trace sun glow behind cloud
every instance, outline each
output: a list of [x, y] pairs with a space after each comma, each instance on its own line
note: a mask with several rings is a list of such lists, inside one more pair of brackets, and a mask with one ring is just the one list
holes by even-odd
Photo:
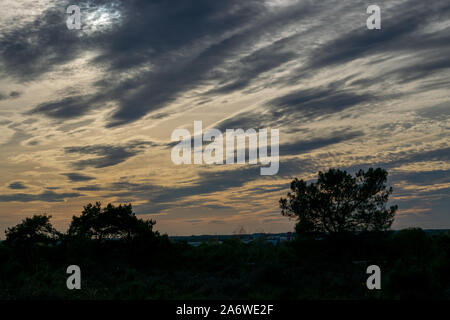
[[111, 32], [114, 28], [118, 28], [122, 22], [122, 16], [120, 3], [115, 1], [111, 1], [111, 2], [97, 6], [96, 5], [92, 6], [88, 3], [80, 6], [82, 14], [82, 32], [88, 36], [92, 36], [95, 32]]

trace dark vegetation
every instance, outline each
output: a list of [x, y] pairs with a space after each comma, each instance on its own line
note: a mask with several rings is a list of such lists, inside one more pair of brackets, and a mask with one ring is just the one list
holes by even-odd
[[[131, 205], [108, 205], [102, 208], [100, 203], [86, 205], [80, 216], [74, 216], [67, 233], [60, 233], [51, 226], [50, 216], [38, 215], [27, 219], [6, 231], [6, 241], [0, 243], [0, 299], [411, 299], [450, 299], [450, 234], [443, 232], [431, 235], [420, 229], [407, 229], [395, 232], [388, 230], [394, 218], [396, 207], [385, 208], [392, 189], [386, 187], [387, 172], [381, 168], [358, 172], [354, 178], [344, 171], [334, 170], [319, 174], [317, 182], [309, 183], [295, 179], [287, 198], [280, 200], [282, 215], [298, 218], [295, 240], [274, 245], [261, 239], [246, 244], [236, 237], [223, 242], [209, 241], [195, 248], [184, 242], [175, 242], [153, 230], [154, 221], [140, 219], [133, 213]], [[368, 290], [366, 286], [366, 267], [372, 264], [380, 265], [382, 272], [382, 290]], [[66, 286], [66, 268], [73, 264], [81, 267], [82, 290], [68, 290]]]

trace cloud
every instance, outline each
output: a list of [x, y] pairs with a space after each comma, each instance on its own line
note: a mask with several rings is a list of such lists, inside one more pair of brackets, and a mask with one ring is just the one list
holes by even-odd
[[[269, 193], [281, 192], [286, 179], [317, 172], [337, 161], [352, 170], [380, 165], [390, 170], [392, 181], [422, 190], [399, 189], [406, 196], [423, 197], [413, 205], [446, 210], [435, 201], [442, 201], [444, 189], [425, 191], [426, 187], [446, 183], [447, 171], [440, 168], [427, 172], [404, 173], [402, 167], [419, 162], [448, 162], [450, 153], [445, 140], [448, 105], [450, 35], [448, 25], [450, 6], [446, 1], [427, 2], [416, 0], [379, 1], [382, 11], [382, 30], [367, 30], [365, 26], [367, 2], [361, 1], [240, 1], [184, 0], [162, 1], [134, 0], [87, 0], [79, 3], [93, 9], [118, 10], [121, 17], [108, 27], [100, 30], [68, 30], [65, 25], [65, 0], [26, 21], [19, 19], [0, 33], [0, 60], [2, 80], [16, 82], [2, 89], [0, 95], [1, 104], [20, 111], [1, 111], [0, 127], [11, 135], [1, 149], [11, 158], [18, 156], [39, 158], [38, 152], [51, 152], [61, 144], [70, 168], [65, 175], [76, 193], [54, 193], [2, 195], [0, 200], [22, 199], [26, 201], [62, 201], [64, 194], [74, 198], [79, 192], [97, 191], [101, 197], [126, 197], [138, 202], [138, 213], [157, 213], [169, 208], [186, 206], [220, 211], [227, 208], [220, 197], [237, 189], [260, 204]], [[70, 171], [110, 168], [162, 145], [148, 141], [129, 140], [160, 123], [167, 129], [193, 122], [186, 112], [198, 106], [199, 116], [214, 120], [218, 129], [279, 128], [284, 135], [280, 148], [281, 161], [278, 176], [260, 177], [260, 166], [235, 166], [186, 168], [197, 173], [196, 179], [171, 187], [153, 184], [162, 179], [180, 179], [170, 173], [162, 178], [155, 162], [156, 178], [148, 181], [133, 171], [128, 181], [100, 184], [103, 169], [92, 176]], [[125, 140], [113, 142], [106, 135], [93, 142], [102, 132], [90, 138], [87, 132], [77, 132], [85, 144], [66, 144], [74, 130], [99, 124], [99, 110], [106, 119], [107, 132], [117, 132]], [[34, 91], [50, 98], [31, 105], [21, 105]], [[73, 83], [68, 75], [81, 60], [83, 67], [75, 69], [87, 83]], [[55, 140], [48, 138], [46, 124], [41, 117], [53, 119]], [[339, 144], [335, 154], [329, 155], [327, 147]], [[20, 190], [20, 182], [12, 182], [9, 188]], [[50, 80], [57, 85], [52, 93], [48, 86]], [[15, 119], [32, 114], [32, 119]], [[32, 87], [30, 92], [23, 90], [29, 83]], [[146, 123], [129, 124], [140, 119]], [[235, 114], [239, 106], [244, 112]], [[37, 171], [47, 170], [41, 165]]]
[[[210, 84], [218, 87], [206, 93], [213, 95], [229, 92], [247, 87], [252, 81], [251, 76], [255, 77], [288, 61], [295, 56], [292, 50], [275, 53], [276, 44], [247, 55], [244, 52], [253, 44], [266, 38], [268, 32], [282, 29], [291, 23], [297, 22], [314, 11], [313, 6], [306, 3], [281, 10], [269, 11], [264, 2], [253, 0], [243, 2], [236, 0], [212, 2], [208, 0], [197, 1], [194, 7], [190, 1], [182, 0], [170, 4], [160, 3], [149, 6], [140, 2], [139, 10], [131, 8], [122, 28], [115, 34], [111, 36], [111, 42], [98, 61], [111, 63], [110, 73], [138, 67], [146, 62], [151, 61], [152, 69], [139, 74], [135, 79], [118, 83], [115, 79], [106, 80], [100, 85], [111, 84], [115, 87], [108, 92], [108, 96], [114, 96], [119, 106], [112, 116], [108, 126], [122, 125], [138, 120], [148, 113], [165, 107], [190, 90]], [[149, 32], [130, 41], [128, 35], [139, 27]], [[146, 14], [149, 18], [144, 20], [138, 18], [138, 12]], [[233, 80], [237, 75], [242, 79], [237, 81]], [[189, 20], [189, 28], [185, 27]]]
[[39, 194], [30, 194], [20, 193], [5, 195], [0, 195], [0, 202], [30, 202], [34, 201], [53, 202], [61, 202], [65, 200], [63, 199], [70, 198], [76, 198], [84, 195], [77, 193], [61, 193], [59, 194], [52, 191], [47, 190]]
[[401, 153], [398, 159], [393, 160], [390, 162], [386, 163], [386, 165], [394, 166], [398, 166], [402, 164], [409, 163], [428, 161], [450, 161], [450, 147], [446, 147], [444, 148], [440, 148], [432, 150], [424, 151], [419, 151], [406, 153]]
[[[117, 106], [109, 121], [108, 127], [129, 123], [166, 106], [191, 89], [214, 82], [218, 87], [211, 94], [224, 93], [247, 88], [254, 78], [295, 58], [297, 53], [288, 46], [290, 37], [275, 40], [264, 47], [249, 52], [248, 47], [266, 38], [268, 32], [280, 30], [320, 10], [309, 3], [297, 4], [288, 8], [270, 9], [264, 2], [253, 0], [243, 2], [238, 0], [220, 1], [199, 0], [194, 4], [188, 0], [162, 2], [156, 1], [131, 0], [117, 2], [121, 20], [108, 31], [81, 35], [65, 28], [65, 14], [62, 14], [60, 6], [49, 9], [35, 21], [21, 26], [6, 34], [1, 41], [0, 59], [7, 68], [9, 74], [26, 79], [32, 79], [78, 57], [84, 52], [95, 51], [98, 55], [91, 63], [102, 68], [104, 72], [102, 79], [96, 83], [97, 93], [91, 96], [68, 96], [56, 101], [44, 103], [30, 110], [30, 114], [42, 114], [48, 117], [60, 119], [78, 118], [93, 109], [106, 107], [110, 101]], [[98, 1], [86, 1], [93, 6], [102, 6]], [[126, 74], [130, 72], [136, 75], [131, 78]], [[227, 67], [233, 61], [233, 70]]]
[[[424, 61], [422, 56], [418, 59], [412, 57], [408, 62], [403, 62], [404, 66], [392, 66], [389, 71], [382, 71], [378, 74], [375, 74], [371, 77], [358, 79], [350, 83], [350, 85], [365, 88], [385, 82], [396, 82], [400, 84], [403, 84], [415, 81], [425, 82], [423, 80], [430, 78], [436, 74], [447, 71], [446, 69], [450, 68], [450, 63], [442, 54], [446, 55], [450, 54], [450, 50], [441, 49], [438, 53], [432, 53], [427, 55], [427, 59]], [[440, 79], [430, 79], [426, 85], [418, 87], [417, 92], [424, 92], [447, 87], [448, 82]]]
[[48, 102], [40, 104], [26, 113], [28, 115], [44, 114], [46, 116], [58, 119], [70, 119], [75, 117], [79, 117], [86, 114], [90, 110], [92, 102], [88, 101], [87, 97], [79, 96], [71, 97], [64, 98], [58, 101]]
[[211, 220], [207, 222], [210, 224], [225, 224], [228, 223], [222, 220]]
[[62, 175], [66, 176], [71, 182], [78, 182], [89, 181], [95, 179], [94, 177], [89, 176], [77, 173], [66, 173]]
[[65, 6], [60, 4], [58, 6], [49, 9], [39, 16], [33, 21], [23, 24], [19, 24], [18, 27], [2, 34], [0, 38], [0, 61], [4, 67], [8, 75], [15, 76], [23, 80], [31, 80], [61, 64], [73, 60], [86, 47], [84, 42], [80, 42], [76, 32], [72, 32], [65, 26], [66, 20], [66, 16], [64, 13]]
[[303, 69], [315, 69], [338, 64], [342, 64], [366, 56], [381, 52], [385, 53], [389, 52], [402, 51], [420, 50], [432, 48], [443, 48], [442, 43], [448, 43], [449, 36], [446, 30], [436, 32], [432, 35], [424, 36], [422, 33], [424, 26], [432, 22], [445, 21], [448, 17], [450, 11], [450, 7], [448, 3], [440, 2], [436, 2], [430, 5], [418, 0], [415, 0], [402, 3], [390, 9], [390, 11], [397, 14], [384, 15], [381, 29], [376, 31], [363, 28], [354, 29], [319, 47], [312, 53], [307, 64]]
[[278, 115], [288, 117], [293, 113], [304, 118], [313, 119], [321, 116], [339, 112], [347, 108], [357, 105], [370, 102], [376, 100], [371, 94], [360, 94], [349, 91], [341, 90], [337, 90], [333, 88], [310, 88], [312, 89], [298, 90], [288, 94], [271, 100], [267, 103], [271, 108], [273, 116], [277, 116]]
[[[228, 33], [236, 31], [258, 17], [265, 9], [261, 2], [252, 0], [243, 2], [237, 0], [219, 1], [199, 0], [194, 5], [188, 0], [167, 2], [135, 0], [119, 1], [122, 21], [108, 32], [96, 33], [91, 36], [79, 37], [77, 33], [67, 29], [65, 25], [66, 15], [57, 7], [51, 8], [31, 23], [26, 24], [4, 35], [0, 41], [0, 59], [6, 67], [9, 74], [26, 79], [31, 79], [51, 70], [56, 66], [72, 60], [86, 50], [96, 50], [100, 53], [93, 63], [105, 67], [104, 81], [98, 82], [99, 91], [95, 97], [67, 97], [59, 101], [43, 104], [33, 109], [31, 113], [40, 113], [50, 117], [67, 119], [79, 117], [92, 108], [95, 103], [104, 104], [109, 101], [116, 101], [118, 108], [111, 119], [110, 126], [122, 124], [139, 119], [150, 111], [159, 109], [175, 99], [181, 93], [193, 87], [208, 77], [208, 73], [228, 55], [230, 47], [243, 43], [244, 37], [237, 39], [231, 35], [226, 39]], [[143, 71], [134, 79], [122, 81], [120, 77], [122, 71], [132, 71], [150, 62], [154, 66], [151, 71]], [[100, 5], [93, 1], [87, 1], [93, 5]], [[185, 51], [184, 57], [178, 53]], [[199, 51], [196, 47], [203, 48]]]
[[103, 189], [100, 186], [96, 185], [89, 185], [87, 186], [74, 188], [74, 190], [79, 191], [99, 191]]
[[123, 162], [143, 152], [147, 146], [155, 146], [158, 144], [148, 141], [132, 141], [123, 146], [105, 145], [77, 146], [69, 147], [64, 148], [66, 154], [96, 155], [97, 157], [73, 162], [73, 166], [77, 169], [83, 169], [88, 167], [103, 168], [113, 166]]
[[252, 81], [262, 74], [278, 67], [285, 63], [294, 59], [298, 55], [292, 50], [285, 49], [283, 44], [291, 39], [288, 37], [277, 41], [253, 52], [234, 63], [231, 71], [224, 74], [221, 82], [225, 83], [208, 92], [207, 94], [225, 94], [244, 89], [248, 87]]
[[450, 102], [446, 102], [441, 104], [440, 104], [429, 107], [423, 108], [417, 111], [417, 114], [422, 117], [431, 119], [435, 120], [439, 120], [446, 119], [450, 118]]
[[393, 181], [403, 181], [409, 184], [420, 185], [434, 185], [439, 184], [450, 183], [450, 170], [434, 170], [430, 171], [408, 172], [396, 172], [390, 175]]
[[96, 120], [90, 119], [86, 119], [88, 120], [78, 121], [74, 123], [69, 123], [61, 125], [57, 130], [64, 132], [69, 132], [73, 130], [77, 130], [81, 128], [85, 127], [94, 122]]
[[[383, 17], [383, 28], [375, 32], [364, 28], [352, 29], [318, 45], [305, 47], [301, 40], [307, 36], [307, 31], [283, 34], [280, 32], [296, 24], [311, 29], [312, 35], [323, 36], [328, 24], [323, 23], [320, 28], [312, 29], [311, 18], [325, 19], [331, 7], [334, 15], [345, 18], [350, 6], [299, 2], [284, 7], [272, 8], [259, 1], [220, 1], [198, 0], [194, 6], [190, 0], [162, 2], [132, 0], [114, 2], [122, 19], [107, 31], [81, 35], [65, 28], [65, 15], [59, 6], [50, 8], [35, 20], [6, 33], [0, 40], [0, 57], [9, 74], [29, 78], [45, 73], [56, 66], [72, 60], [89, 50], [95, 50], [99, 54], [92, 64], [105, 70], [101, 81], [97, 82], [97, 93], [85, 96], [77, 95], [64, 97], [59, 100], [43, 103], [30, 110], [29, 114], [39, 114], [58, 119], [71, 119], [80, 117], [95, 109], [108, 107], [111, 101], [116, 106], [108, 123], [109, 127], [128, 124], [168, 105], [190, 90], [203, 85], [214, 85], [205, 95], [224, 94], [248, 88], [259, 76], [303, 55], [307, 57], [301, 68], [292, 70], [292, 77], [278, 82], [274, 85], [295, 84], [295, 79], [305, 79], [319, 69], [338, 65], [380, 52], [388, 56], [398, 51], [415, 50], [427, 50], [427, 57], [420, 64], [414, 63], [389, 72], [385, 76], [393, 75], [404, 81], [421, 78], [448, 67], [448, 54], [441, 55], [450, 37], [445, 28], [430, 34], [423, 34], [425, 26], [445, 20], [450, 10], [445, 2], [427, 5], [420, 1], [412, 0], [394, 6]], [[286, 111], [298, 108], [312, 116], [327, 112], [338, 112], [357, 103], [370, 102], [370, 95], [350, 91], [328, 92], [329, 100], [323, 100], [314, 92], [300, 91], [272, 100], [272, 104]], [[86, 1], [89, 6], [107, 11], [102, 1]], [[365, 11], [358, 11], [361, 18], [365, 18]], [[312, 104], [316, 104], [319, 111], [315, 113]], [[278, 36], [270, 42], [270, 34]], [[372, 80], [361, 78], [359, 83]], [[255, 45], [265, 41], [265, 46]], [[334, 98], [335, 104], [328, 104]], [[133, 73], [133, 78], [126, 74]]]
[[[187, 199], [193, 196], [199, 196], [218, 192], [222, 192], [232, 188], [239, 188], [248, 183], [259, 180], [273, 180], [291, 178], [300, 174], [310, 172], [316, 170], [316, 166], [311, 160], [287, 159], [280, 162], [279, 172], [277, 176], [260, 176], [260, 165], [249, 165], [237, 167], [233, 170], [215, 171], [209, 170], [200, 172], [198, 177], [192, 185], [181, 187], [165, 187], [150, 185], [135, 186], [126, 192], [121, 192], [115, 195], [111, 194], [107, 196], [132, 197], [141, 200], [146, 200], [145, 204], [139, 204], [135, 206], [136, 212], [140, 214], [151, 213], [158, 213], [169, 208], [190, 205], [199, 205], [205, 208], [205, 200], [201, 199], [197, 200]], [[255, 189], [255, 192], [261, 194], [259, 189]], [[274, 188], [272, 191], [281, 190], [278, 188]]]
[[343, 142], [359, 137], [363, 136], [363, 132], [358, 131], [352, 132], [347, 132], [336, 132], [332, 133], [329, 137], [317, 138], [310, 140], [303, 141], [303, 140], [298, 141], [284, 144], [280, 145], [279, 151], [281, 156], [294, 155], [298, 155], [309, 152], [316, 149]]
[[365, 105], [382, 100], [370, 93], [360, 93], [341, 88], [343, 82], [334, 82], [324, 86], [295, 90], [287, 94], [271, 99], [265, 103], [265, 109], [256, 111], [249, 111], [238, 114], [221, 122], [217, 127], [221, 130], [228, 128], [253, 128], [282, 127], [285, 132], [292, 131], [294, 126], [298, 130], [298, 125], [308, 121], [316, 120], [321, 117], [326, 117], [358, 105]]
[[26, 189], [27, 187], [21, 182], [11, 182], [13, 183], [9, 184], [8, 188], [13, 189]]
[[241, 128], [246, 130], [252, 128], [256, 130], [262, 128], [272, 127], [275, 121], [270, 114], [253, 111], [246, 111], [248, 112], [243, 112], [230, 118], [226, 119], [222, 121], [214, 127], [223, 132], [227, 129], [237, 129]]
[[395, 169], [404, 165], [412, 164], [420, 162], [424, 162], [439, 161], [446, 162], [450, 161], [450, 147], [436, 149], [423, 151], [417, 150], [402, 151], [389, 153], [387, 156], [388, 159], [378, 159], [369, 155], [365, 155], [360, 159], [356, 158], [355, 160], [356, 164], [341, 168], [351, 172], [355, 172], [360, 169], [366, 169], [370, 167], [381, 167], [388, 170]]
[[20, 97], [22, 94], [21, 92], [15, 91], [11, 91], [9, 95], [9, 97], [14, 98]]
[[0, 101], [3, 100], [8, 99], [12, 99], [20, 97], [21, 93], [21, 92], [16, 91], [12, 91], [8, 94], [7, 94], [0, 92]]

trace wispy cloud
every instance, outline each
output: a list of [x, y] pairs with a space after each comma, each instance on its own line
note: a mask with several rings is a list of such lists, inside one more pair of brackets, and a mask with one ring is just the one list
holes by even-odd
[[[14, 23], [3, 26], [0, 32], [0, 126], [2, 154], [0, 168], [4, 190], [0, 202], [20, 204], [26, 213], [40, 201], [50, 203], [66, 201], [82, 206], [85, 198], [108, 201], [131, 200], [140, 214], [158, 214], [169, 230], [177, 230], [176, 221], [214, 228], [223, 220], [204, 216], [212, 213], [225, 216], [237, 214], [254, 223], [263, 223], [260, 217], [277, 214], [277, 198], [286, 191], [290, 179], [297, 176], [313, 180], [317, 171], [336, 166], [353, 171], [371, 166], [383, 166], [391, 172], [390, 179], [397, 191], [396, 199], [404, 210], [399, 225], [450, 225], [446, 199], [449, 153], [448, 136], [449, 103], [450, 5], [444, 1], [427, 2], [416, 0], [381, 1], [382, 30], [369, 30], [365, 27], [367, 1], [343, 1], [177, 0], [171, 1], [119, 0], [111, 1], [87, 0], [80, 3], [84, 17], [82, 30], [67, 30], [65, 7], [69, 2], [49, 2], [15, 18]], [[178, 127], [191, 128], [194, 120], [203, 120], [205, 126], [225, 129], [276, 128], [280, 130], [280, 170], [276, 177], [259, 176], [260, 166], [175, 166], [170, 160], [171, 132]], [[109, 24], [102, 27], [92, 14], [100, 9]], [[8, 7], [0, 11], [1, 22], [13, 14]], [[60, 193], [51, 190], [48, 185], [56, 186]]]

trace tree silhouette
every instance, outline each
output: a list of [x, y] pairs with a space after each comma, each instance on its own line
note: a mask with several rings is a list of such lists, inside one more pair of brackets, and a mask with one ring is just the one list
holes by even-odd
[[388, 229], [393, 221], [397, 206], [391, 206], [388, 210], [386, 206], [389, 196], [392, 192], [392, 188], [386, 188], [387, 171], [381, 168], [375, 169], [371, 168], [366, 171], [360, 170], [354, 177], [345, 171], [337, 169], [330, 169], [327, 173], [319, 172], [317, 182], [308, 183], [303, 180], [294, 179], [290, 186], [291, 192], [287, 193], [287, 198], [281, 198], [279, 202], [283, 216], [295, 217], [299, 220], [295, 228], [298, 234], [324, 233], [333, 234], [347, 232], [370, 231], [380, 231]]
[[48, 244], [58, 240], [59, 234], [56, 229], [54, 229], [50, 222], [51, 216], [43, 215], [34, 215], [33, 217], [22, 220], [22, 222], [15, 226], [7, 229], [5, 232], [6, 236], [6, 244], [13, 246], [28, 246], [28, 247], [39, 244]]
[[95, 205], [89, 204], [85, 206], [80, 217], [73, 216], [68, 232], [69, 236], [81, 237], [101, 240], [106, 239], [125, 239], [129, 240], [137, 238], [150, 237], [154, 236], [153, 227], [156, 221], [138, 219], [132, 209], [132, 204], [115, 206], [109, 203], [103, 210], [99, 201]]

